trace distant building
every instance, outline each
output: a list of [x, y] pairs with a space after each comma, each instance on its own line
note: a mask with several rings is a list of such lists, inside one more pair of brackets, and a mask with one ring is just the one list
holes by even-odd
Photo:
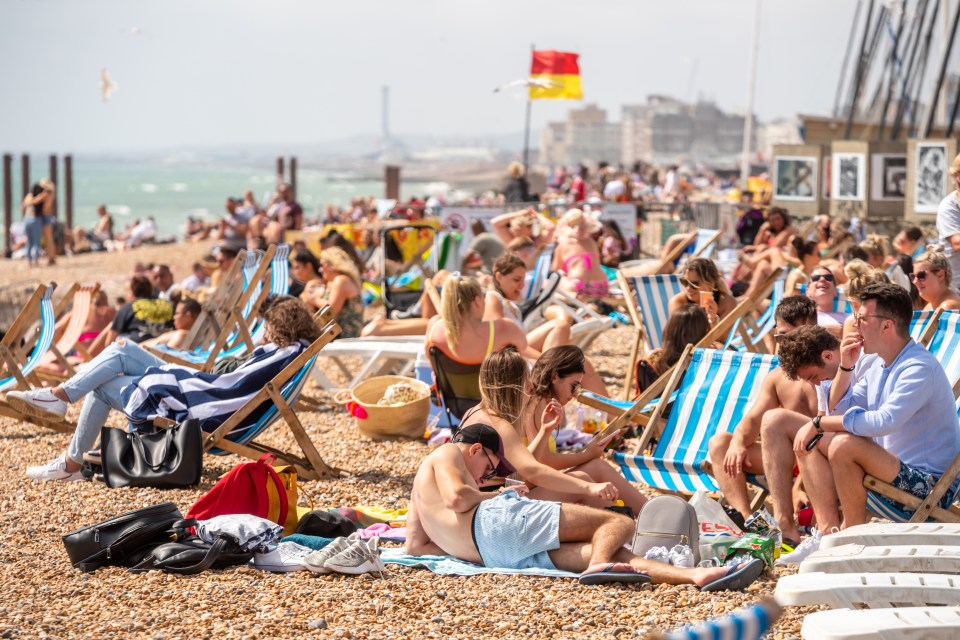
[[768, 163], [772, 161], [772, 150], [774, 145], [781, 144], [803, 144], [801, 133], [801, 120], [797, 118], [773, 121], [759, 128], [757, 140], [758, 140], [757, 148], [761, 152], [763, 161]]
[[570, 109], [566, 122], [548, 123], [541, 137], [540, 163], [550, 165], [557, 164], [571, 166], [583, 163], [596, 165], [599, 161], [616, 162], [621, 158], [621, 124], [608, 122], [606, 111], [594, 105], [587, 105], [580, 109]]

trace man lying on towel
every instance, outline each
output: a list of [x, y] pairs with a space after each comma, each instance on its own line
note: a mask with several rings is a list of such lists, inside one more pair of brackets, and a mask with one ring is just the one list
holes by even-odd
[[409, 506], [406, 551], [409, 555], [450, 555], [462, 560], [491, 567], [514, 569], [557, 569], [581, 573], [581, 584], [600, 584], [609, 582], [695, 584], [707, 591], [744, 588], [756, 580], [763, 570], [763, 562], [758, 559], [733, 567], [681, 568], [635, 556], [623, 548], [634, 534], [634, 522], [627, 516], [582, 505], [536, 500], [524, 497], [526, 486], [503, 487], [499, 492], [480, 491], [479, 487], [495, 477], [508, 475], [515, 470], [504, 457], [500, 437], [490, 425], [472, 424], [460, 430], [452, 442], [442, 445], [423, 461], [415, 477]]

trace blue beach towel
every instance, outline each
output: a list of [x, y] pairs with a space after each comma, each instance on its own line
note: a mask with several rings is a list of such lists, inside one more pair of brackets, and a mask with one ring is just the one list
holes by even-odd
[[401, 548], [381, 549], [381, 558], [385, 564], [397, 564], [410, 567], [423, 568], [440, 575], [453, 575], [468, 576], [484, 574], [498, 574], [513, 575], [517, 574], [559, 578], [578, 578], [580, 574], [558, 570], [538, 569], [534, 568], [521, 570], [493, 568], [478, 565], [447, 556], [408, 556]]

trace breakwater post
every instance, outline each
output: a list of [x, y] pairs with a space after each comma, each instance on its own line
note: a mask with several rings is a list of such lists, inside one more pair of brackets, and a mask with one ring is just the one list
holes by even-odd
[[21, 154], [21, 202], [30, 191], [30, 158], [28, 154]]
[[400, 201], [400, 166], [388, 165], [385, 168], [384, 181], [385, 179], [385, 198]]
[[73, 229], [73, 183], [72, 160], [72, 154], [66, 154], [64, 157], [64, 172], [65, 224], [68, 229]]
[[59, 207], [59, 199], [57, 196], [60, 188], [60, 184], [58, 178], [58, 158], [56, 154], [51, 154], [49, 157], [49, 171], [48, 176], [54, 185], [54, 193], [52, 215], [56, 218], [58, 217]]
[[[281, 155], [276, 158], [276, 166], [277, 186], [285, 182], [290, 186], [292, 196], [295, 200], [297, 191], [297, 173], [298, 161], [296, 156], [291, 156], [287, 159]], [[286, 176], [285, 166], [289, 166], [289, 177]]]
[[4, 239], [4, 256], [8, 257], [12, 252], [10, 227], [12, 223], [12, 210], [13, 206], [12, 197], [12, 170], [13, 156], [10, 154], [4, 154], [2, 163], [3, 183], [3, 217]]

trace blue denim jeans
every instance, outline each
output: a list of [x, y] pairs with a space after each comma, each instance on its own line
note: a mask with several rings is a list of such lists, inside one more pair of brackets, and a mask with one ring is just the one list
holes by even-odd
[[82, 455], [93, 447], [106, 421], [111, 409], [121, 410], [120, 393], [123, 388], [145, 373], [148, 367], [165, 365], [163, 360], [153, 355], [132, 341], [119, 339], [92, 360], [81, 367], [74, 376], [61, 385], [71, 403], [85, 397], [75, 432], [68, 449], [68, 457], [75, 462], [82, 462]]
[[24, 228], [27, 241], [26, 250], [27, 259], [32, 262], [40, 260], [41, 243], [43, 224], [43, 217], [38, 215], [24, 217]]

